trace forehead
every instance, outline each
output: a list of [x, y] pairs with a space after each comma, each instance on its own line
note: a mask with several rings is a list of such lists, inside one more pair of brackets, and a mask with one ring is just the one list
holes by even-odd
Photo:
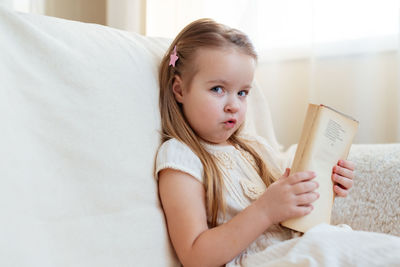
[[238, 49], [233, 47], [226, 48], [201, 48], [197, 50], [193, 61], [194, 73], [194, 78], [200, 79], [223, 80], [244, 83], [251, 83], [254, 73], [256, 63], [253, 57], [244, 53]]

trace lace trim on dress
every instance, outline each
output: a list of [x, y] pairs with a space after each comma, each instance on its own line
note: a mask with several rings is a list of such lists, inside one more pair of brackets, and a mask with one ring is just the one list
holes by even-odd
[[231, 157], [229, 153], [227, 152], [222, 152], [218, 151], [213, 153], [216, 158], [224, 168], [229, 169], [233, 169], [234, 167], [234, 162]]
[[265, 185], [260, 183], [255, 183], [249, 180], [245, 179], [241, 179], [240, 182], [240, 184], [242, 188], [245, 195], [251, 199], [254, 200], [258, 199], [265, 191], [266, 189]]

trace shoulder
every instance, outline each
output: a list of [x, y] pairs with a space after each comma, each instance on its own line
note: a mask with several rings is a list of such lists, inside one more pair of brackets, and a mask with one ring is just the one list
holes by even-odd
[[201, 162], [198, 156], [185, 144], [181, 142], [174, 138], [172, 138], [164, 142], [160, 147], [157, 153], [156, 164], [156, 172], [155, 174], [158, 179], [158, 174], [161, 170], [166, 169], [172, 169], [181, 171], [189, 174], [201, 182], [202, 182], [203, 171], [203, 167]]

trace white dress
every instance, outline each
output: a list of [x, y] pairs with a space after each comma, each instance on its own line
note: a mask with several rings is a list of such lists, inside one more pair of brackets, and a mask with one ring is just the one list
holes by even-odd
[[[332, 236], [338, 236], [340, 232], [346, 239], [350, 233], [366, 233], [358, 242], [362, 243], [383, 238], [382, 245], [391, 247], [389, 251], [398, 252], [391, 257], [383, 266], [400, 266], [400, 243], [400, 238], [382, 234], [353, 231], [348, 227], [336, 227], [328, 225], [322, 225], [315, 227], [301, 237], [299, 233], [279, 225], [272, 225], [247, 248], [225, 266], [344, 266], [349, 263], [342, 259], [333, 261], [330, 257], [324, 254], [338, 253], [337, 247], [342, 246], [342, 242], [349, 242], [340, 238], [323, 246], [320, 240], [324, 235], [324, 239], [333, 240]], [[203, 143], [207, 151], [215, 156], [222, 172], [225, 185], [224, 194], [226, 205], [226, 214], [224, 218], [220, 213], [217, 220], [218, 225], [228, 221], [258, 198], [267, 189], [254, 167], [255, 161], [248, 152], [230, 145], [224, 146], [219, 146]], [[170, 168], [186, 172], [199, 181], [203, 183], [203, 167], [199, 159], [189, 147], [175, 139], [170, 139], [162, 144], [158, 152], [156, 162], [156, 178], [159, 171], [166, 168]], [[246, 137], [247, 139], [267, 163], [270, 169], [283, 173], [285, 167], [290, 165], [292, 157], [281, 157], [261, 138]], [[351, 264], [348, 266], [363, 266], [364, 263]], [[342, 253], [349, 253], [347, 248]], [[351, 256], [350, 263], [355, 263]], [[378, 266], [376, 265], [364, 265], [368, 266]]]

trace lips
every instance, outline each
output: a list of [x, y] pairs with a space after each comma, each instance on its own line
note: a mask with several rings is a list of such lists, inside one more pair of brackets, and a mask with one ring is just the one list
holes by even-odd
[[233, 128], [236, 124], [237, 120], [236, 122], [236, 119], [232, 118], [233, 119], [230, 119], [224, 122], [225, 125], [229, 128]]

